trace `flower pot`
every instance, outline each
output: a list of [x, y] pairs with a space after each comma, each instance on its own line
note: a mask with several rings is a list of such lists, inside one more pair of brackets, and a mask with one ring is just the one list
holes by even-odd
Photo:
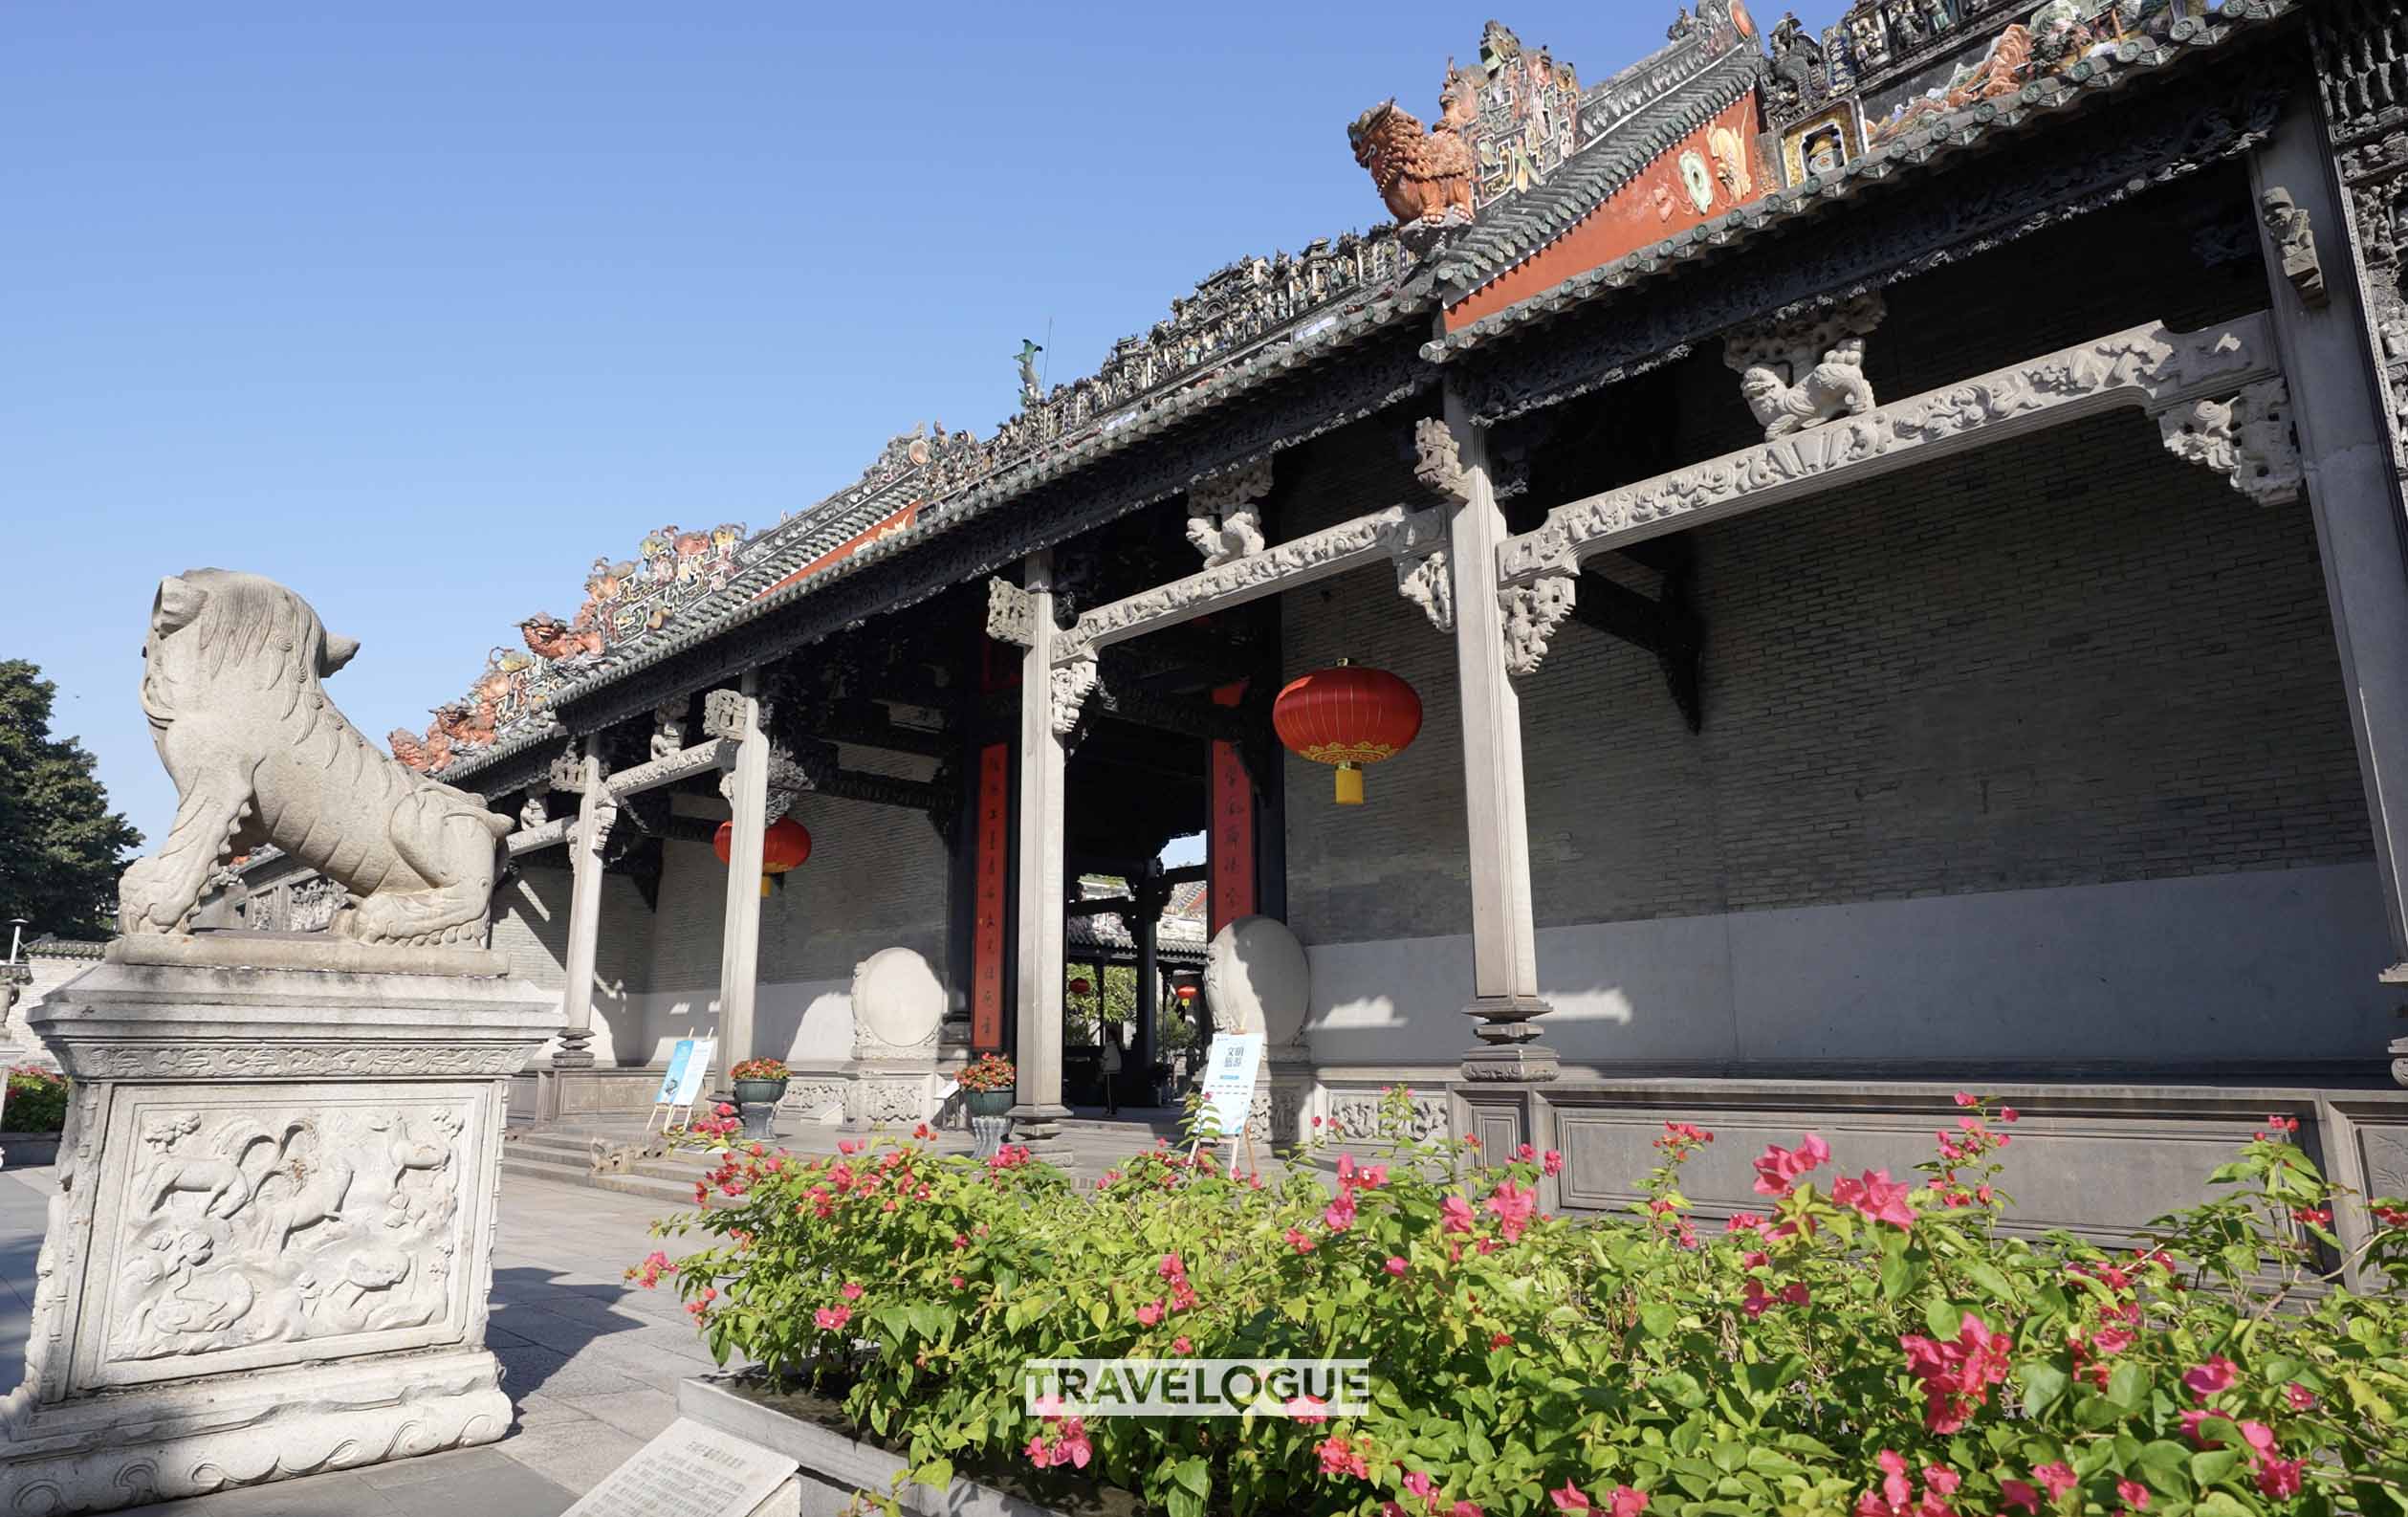
[[733, 1090], [743, 1119], [745, 1137], [756, 1140], [769, 1140], [776, 1136], [773, 1124], [777, 1104], [782, 1097], [788, 1084], [786, 1077], [769, 1080], [746, 1079], [733, 1081]]
[[974, 1115], [1002, 1115], [1007, 1113], [1015, 1102], [1016, 1092], [1010, 1089], [995, 1090], [974, 1090], [965, 1091], [967, 1110]]

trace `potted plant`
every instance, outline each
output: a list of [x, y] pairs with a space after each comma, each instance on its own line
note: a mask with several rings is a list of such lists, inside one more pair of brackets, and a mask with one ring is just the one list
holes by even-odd
[[758, 1140], [775, 1137], [772, 1122], [777, 1103], [783, 1097], [789, 1079], [789, 1071], [783, 1061], [773, 1058], [754, 1058], [737, 1063], [730, 1071], [735, 1101], [743, 1114], [745, 1135]]
[[1017, 1083], [1017, 1070], [1012, 1061], [990, 1051], [965, 1067], [956, 1078], [964, 1090], [968, 1110], [974, 1115], [1001, 1115], [1007, 1113], [1014, 1102]]

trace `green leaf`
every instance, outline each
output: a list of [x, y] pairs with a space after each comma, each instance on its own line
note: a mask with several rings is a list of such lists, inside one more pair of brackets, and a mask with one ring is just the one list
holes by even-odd
[[1902, 1253], [1886, 1254], [1880, 1264], [1878, 1277], [1883, 1300], [1894, 1303], [1907, 1294], [1912, 1285], [1914, 1271], [1911, 1264]]
[[948, 1490], [952, 1484], [953, 1468], [951, 1460], [940, 1458], [929, 1462], [913, 1472], [911, 1479], [917, 1484], [941, 1492]]
[[1667, 1303], [1651, 1303], [1641, 1307], [1639, 1312], [1640, 1324], [1649, 1336], [1662, 1338], [1671, 1336], [1678, 1323], [1678, 1309]]
[[2025, 1386], [2023, 1404], [2024, 1415], [2027, 1418], [2036, 1418], [2060, 1398], [2069, 1383], [2068, 1374], [2042, 1360], [2020, 1366], [2017, 1372]]
[[1924, 1311], [1924, 1321], [1928, 1332], [1937, 1339], [1953, 1340], [1959, 1334], [1965, 1311], [1943, 1297], [1927, 1303]]
[[2107, 1399], [2128, 1412], [2138, 1410], [2144, 1403], [2150, 1382], [2149, 1373], [2142, 1364], [2129, 1359], [2118, 1364], [2110, 1376], [2106, 1389]]
[[2242, 1450], [2234, 1448], [2222, 1448], [2199, 1452], [2191, 1457], [2189, 1463], [2190, 1473], [2194, 1482], [2200, 1485], [2207, 1485], [2227, 1478], [2243, 1458]]
[[1178, 1485], [1193, 1493], [1199, 1499], [1209, 1497], [1212, 1489], [1212, 1479], [1210, 1465], [1205, 1458], [1198, 1456], [1183, 1462], [1172, 1470], [1172, 1478]]

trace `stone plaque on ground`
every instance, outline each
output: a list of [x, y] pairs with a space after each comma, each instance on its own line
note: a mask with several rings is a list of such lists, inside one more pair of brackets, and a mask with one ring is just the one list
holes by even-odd
[[797, 1461], [682, 1417], [568, 1509], [562, 1517], [747, 1517], [799, 1468]]

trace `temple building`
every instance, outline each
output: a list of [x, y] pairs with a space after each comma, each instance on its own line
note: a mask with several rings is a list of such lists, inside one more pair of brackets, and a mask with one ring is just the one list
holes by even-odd
[[[2408, 18], [2376, 0], [1865, 0], [1826, 32], [1702, 0], [1649, 56], [1602, 76], [1491, 27], [1422, 119], [1391, 99], [1347, 127], [1374, 229], [1227, 265], [1084, 379], [1040, 390], [988, 436], [924, 426], [893, 440], [852, 486], [770, 528], [666, 526], [592, 566], [574, 612], [528, 616], [427, 733], [394, 735], [405, 760], [519, 819], [492, 939], [563, 996], [572, 1029], [521, 1081], [525, 1119], [645, 1109], [673, 1039], [715, 1032], [725, 1058], [783, 1056], [797, 1112], [863, 1123], [932, 1115], [944, 1070], [987, 1048], [1018, 1061], [1018, 1134], [1042, 1147], [1067, 1114], [1070, 980], [1126, 962], [1149, 1008], [1177, 981], [1297, 1006], [1271, 1012], [1270, 1136], [1366, 1132], [1382, 1088], [1410, 1085], [1421, 1127], [1563, 1151], [1550, 1206], [1622, 1206], [1666, 1117], [1706, 1121], [1724, 1137], [1690, 1173], [1700, 1205], [1746, 1203], [1748, 1154], [1820, 1123], [1906, 1171], [1966, 1088], [2008, 1092], [2024, 1113], [2012, 1186], [2024, 1222], [2114, 1232], [2192, 1197], [2231, 1142], [2280, 1112], [2345, 1183], [2408, 1191], [2408, 1102], [2388, 1078], [2407, 984], [2408, 595], [2400, 448], [2408, 399]], [[230, 911], [300, 925], [331, 905], [270, 858], [248, 864]], [[1205, 919], [1167, 966], [1163, 906], [1193, 886]], [[893, 949], [929, 967], [938, 1000], [888, 992]], [[1201, 832], [1204, 863], [1165, 870], [1166, 843]]]

